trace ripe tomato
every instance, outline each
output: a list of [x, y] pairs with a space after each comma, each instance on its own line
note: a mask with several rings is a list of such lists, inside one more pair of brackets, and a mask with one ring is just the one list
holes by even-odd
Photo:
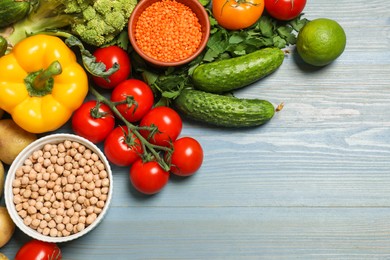
[[110, 132], [106, 139], [104, 143], [104, 152], [108, 160], [112, 163], [118, 166], [129, 166], [138, 159], [139, 159], [142, 152], [142, 146], [140, 140], [132, 133], [129, 134], [127, 126], [117, 126], [114, 130]]
[[165, 187], [168, 182], [169, 178], [169, 172], [163, 170], [159, 164], [155, 161], [143, 162], [142, 159], [139, 159], [131, 166], [130, 171], [130, 180], [135, 189], [144, 194], [151, 195], [159, 192]]
[[296, 18], [303, 10], [306, 4], [306, 0], [265, 0], [265, 7], [268, 13], [273, 17], [277, 19], [286, 21], [289, 20]]
[[[180, 133], [182, 129], [182, 122], [181, 118], [177, 112], [171, 108], [163, 106], [159, 106], [154, 108], [147, 113], [141, 120], [140, 125], [141, 127], [154, 126], [158, 127], [158, 132], [154, 133], [152, 137], [149, 140], [151, 143], [162, 146], [170, 146], [172, 141], [173, 142], [176, 140]], [[149, 130], [141, 130], [140, 132], [143, 137], [147, 138], [151, 134]]]
[[182, 137], [173, 142], [173, 152], [171, 158], [171, 163], [172, 165], [170, 171], [175, 174], [181, 176], [189, 176], [193, 174], [201, 167], [203, 160], [203, 150], [199, 142], [193, 138], [189, 137]]
[[19, 250], [16, 255], [14, 259], [17, 260], [47, 260], [45, 259], [61, 260], [62, 258], [62, 254], [60, 248], [54, 243], [45, 242], [33, 239], [23, 245]]
[[113, 67], [115, 63], [119, 64], [119, 69], [108, 77], [109, 81], [101, 77], [93, 76], [92, 78], [95, 84], [103, 88], [109, 89], [113, 88], [123, 81], [127, 79], [131, 73], [131, 65], [129, 57], [126, 51], [119, 47], [115, 45], [111, 46], [99, 48], [92, 54], [96, 57], [96, 62], [101, 62], [105, 64], [107, 70]]
[[113, 113], [108, 106], [102, 103], [97, 104], [97, 101], [93, 100], [84, 103], [75, 111], [72, 117], [72, 128], [75, 133], [89, 140], [94, 143], [98, 143], [104, 140], [110, 132], [114, 129], [115, 123], [115, 118]]
[[264, 0], [212, 0], [212, 13], [218, 24], [226, 29], [233, 30], [238, 30], [250, 27], [260, 18], [264, 10]]
[[154, 102], [154, 96], [152, 91], [150, 87], [144, 82], [140, 80], [136, 79], [129, 79], [122, 82], [117, 86], [113, 90], [111, 96], [111, 101], [116, 102], [126, 101], [126, 100], [130, 99], [129, 102], [133, 102], [133, 104], [129, 106], [127, 103], [118, 105], [116, 106], [119, 112], [125, 117], [127, 121], [132, 122], [136, 122], [140, 120], [152, 107]]

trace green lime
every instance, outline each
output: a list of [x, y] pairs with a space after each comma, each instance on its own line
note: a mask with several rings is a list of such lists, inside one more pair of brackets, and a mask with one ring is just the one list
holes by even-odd
[[306, 63], [316, 66], [323, 66], [329, 64], [340, 56], [344, 51], [346, 44], [346, 34], [340, 24], [333, 20], [325, 18], [319, 18], [309, 22], [302, 28], [298, 34], [296, 46], [298, 53]]

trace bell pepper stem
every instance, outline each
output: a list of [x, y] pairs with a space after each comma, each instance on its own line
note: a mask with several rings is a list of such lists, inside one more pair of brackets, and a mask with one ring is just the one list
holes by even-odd
[[43, 89], [46, 85], [48, 80], [49, 80], [54, 76], [58, 75], [62, 73], [62, 69], [61, 64], [57, 61], [53, 61], [49, 66], [49, 67], [41, 71], [40, 72], [35, 78], [33, 82], [33, 87], [36, 89]]

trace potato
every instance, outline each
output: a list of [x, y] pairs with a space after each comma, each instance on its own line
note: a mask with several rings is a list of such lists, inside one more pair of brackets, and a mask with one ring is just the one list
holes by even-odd
[[5, 178], [4, 169], [2, 162], [0, 160], [0, 198], [1, 200], [2, 196], [4, 185]]
[[2, 253], [0, 253], [0, 260], [9, 260], [9, 258], [5, 255]]
[[6, 208], [4, 207], [0, 207], [0, 248], [4, 246], [11, 238], [13, 234], [15, 229], [15, 225], [10, 216]]
[[37, 139], [37, 137], [35, 134], [27, 132], [19, 126], [11, 119], [2, 119], [0, 122], [0, 161], [6, 164], [10, 165], [19, 153], [28, 145]]

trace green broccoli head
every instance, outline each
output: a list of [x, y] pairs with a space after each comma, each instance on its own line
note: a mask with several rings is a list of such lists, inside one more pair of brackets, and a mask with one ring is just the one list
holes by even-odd
[[[96, 46], [101, 46], [108, 43], [114, 39], [125, 27], [131, 14], [137, 3], [137, 0], [97, 0], [93, 1], [83, 0], [74, 0], [69, 2], [68, 9], [77, 12], [77, 10], [82, 10], [83, 18], [79, 20], [71, 26], [72, 33], [77, 35], [86, 43]], [[76, 9], [78, 5], [80, 9]]]

